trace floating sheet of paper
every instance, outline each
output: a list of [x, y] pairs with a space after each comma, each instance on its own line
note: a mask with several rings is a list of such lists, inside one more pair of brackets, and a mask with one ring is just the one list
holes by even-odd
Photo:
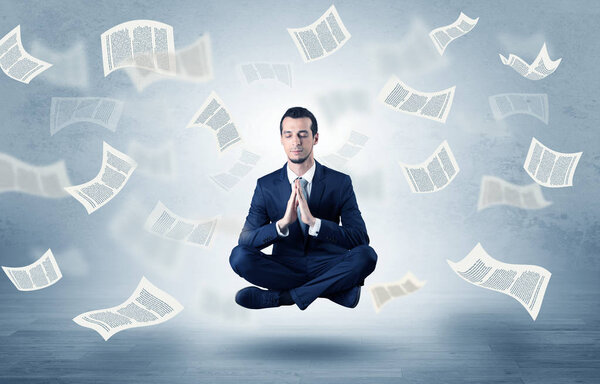
[[133, 141], [129, 146], [128, 153], [132, 158], [135, 158], [138, 164], [137, 171], [154, 177], [164, 178], [166, 179], [175, 177], [176, 172], [176, 160], [175, 151], [172, 141], [160, 147], [154, 148], [149, 148]]
[[148, 217], [144, 225], [145, 230], [155, 235], [168, 239], [198, 246], [203, 246], [208, 247], [212, 239], [219, 218], [213, 218], [205, 221], [188, 219], [178, 216], [171, 211], [159, 201]]
[[337, 169], [343, 169], [347, 162], [358, 154], [364, 147], [369, 138], [365, 135], [354, 130], [352, 130], [346, 141], [342, 146], [342, 147], [335, 152], [324, 156], [320, 156], [320, 160], [332, 168]]
[[103, 145], [103, 157], [101, 169], [96, 177], [90, 181], [79, 185], [65, 188], [65, 190], [83, 205], [89, 214], [103, 206], [115, 197], [123, 188], [137, 166], [136, 161], [104, 142]]
[[420, 164], [414, 165], [410, 165], [400, 162], [401, 167], [411, 189], [412, 193], [424, 193], [435, 192], [445, 188], [456, 176], [460, 170], [455, 158], [447, 142], [448, 141], [444, 141], [427, 160]]
[[47, 71], [42, 78], [49, 83], [60, 86], [74, 88], [85, 89], [89, 86], [88, 65], [83, 42], [76, 43], [65, 52], [56, 52], [44, 45], [43, 43], [36, 40], [32, 43], [31, 50], [31, 54], [36, 57], [43, 57], [54, 63], [52, 70]]
[[0, 153], [0, 193], [10, 191], [21, 192], [34, 195], [51, 198], [59, 198], [68, 196], [64, 189], [71, 185], [67, 172], [65, 164], [62, 160], [46, 166], [33, 166], [23, 162], [8, 155]]
[[278, 63], [257, 62], [253, 63], [246, 63], [239, 66], [244, 79], [247, 84], [250, 84], [256, 81], [265, 80], [275, 80], [292, 88], [292, 78], [291, 65], [286, 63]]
[[51, 102], [50, 121], [50, 134], [53, 135], [65, 127], [69, 125], [81, 122], [87, 122], [96, 124], [114, 132], [121, 116], [123, 107], [123, 102], [118, 100], [108, 98], [96, 97], [53, 97]]
[[53, 65], [36, 58], [25, 51], [22, 45], [20, 30], [20, 24], [0, 40], [0, 67], [6, 75], [18, 81], [28, 84], [31, 80], [44, 71]]
[[147, 87], [157, 81], [165, 79], [178, 80], [197, 83], [206, 82], [213, 79], [213, 70], [210, 34], [205, 34], [191, 45], [176, 51], [176, 71], [175, 76], [170, 75], [168, 76], [146, 69], [138, 67], [130, 67], [125, 70], [140, 93]]
[[217, 137], [219, 149], [222, 152], [232, 145], [241, 141], [241, 139], [235, 125], [232, 120], [228, 111], [223, 102], [213, 90], [204, 103], [195, 114], [188, 124], [186, 128], [197, 127], [202, 127], [211, 128]]
[[548, 125], [549, 117], [548, 98], [547, 94], [527, 94], [507, 93], [495, 95], [489, 97], [489, 102], [494, 118], [497, 120], [503, 119], [509, 116], [517, 114], [524, 114], [533, 116]]
[[391, 109], [411, 115], [422, 117], [440, 122], [445, 123], [452, 105], [455, 90], [456, 86], [440, 91], [431, 93], [418, 91], [410, 87], [401, 81], [395, 76], [392, 76], [385, 85], [378, 96], [378, 100]]
[[243, 149], [239, 159], [229, 170], [229, 171], [209, 176], [217, 185], [227, 191], [231, 190], [235, 185], [255, 167], [260, 157], [260, 156], [245, 149]]
[[524, 164], [524, 168], [533, 180], [542, 186], [554, 188], [573, 186], [573, 177], [578, 163], [583, 152], [571, 153], [563, 153], [552, 150], [542, 144], [537, 139], [533, 138]]
[[28, 266], [20, 267], [8, 267], [2, 266], [2, 268], [16, 288], [21, 291], [30, 291], [42, 289], [52, 285], [62, 278], [62, 274], [54, 257], [49, 248], [38, 260]]
[[558, 67], [562, 59], [560, 58], [554, 61], [550, 59], [545, 43], [544, 43], [538, 55], [532, 63], [533, 64], [527, 64], [524, 60], [517, 56], [512, 54], [509, 55], [508, 59], [499, 53], [499, 55], [503, 64], [509, 66], [522, 76], [531, 80], [540, 80], [552, 74]]
[[319, 19], [307, 27], [299, 28], [288, 28], [287, 30], [299, 51], [303, 59], [306, 63], [326, 57], [330, 55], [339, 49], [352, 37], [342, 22], [342, 21], [334, 5], [332, 5]]
[[405, 276], [400, 280], [395, 282], [374, 284], [369, 287], [369, 290], [376, 313], [379, 313], [382, 307], [393, 299], [410, 294], [423, 287], [426, 283], [426, 281], [419, 281], [411, 272], [407, 272]]
[[120, 68], [131, 67], [143, 68], [167, 75], [176, 75], [176, 61], [173, 30], [172, 26], [160, 22], [149, 20], [133, 20], [118, 25], [101, 34], [101, 39], [104, 73], [105, 77], [112, 72]]
[[132, 295], [122, 304], [114, 307], [86, 312], [75, 317], [73, 321], [81, 326], [93, 329], [99, 333], [105, 341], [118, 332], [128, 329], [149, 326], [163, 323], [174, 317], [183, 310], [183, 306], [173, 297], [153, 285], [143, 276], [140, 282]]
[[482, 210], [491, 206], [498, 205], [508, 205], [529, 210], [545, 208], [553, 202], [546, 201], [542, 193], [541, 188], [537, 183], [522, 186], [510, 183], [500, 178], [492, 176], [484, 175], [482, 180], [478, 204], [478, 210]]
[[444, 52], [449, 43], [458, 38], [466, 34], [472, 30], [478, 22], [479, 18], [475, 19], [470, 18], [461, 12], [457, 20], [453, 23], [449, 25], [437, 28], [431, 31], [429, 35], [440, 55], [443, 55]]
[[454, 272], [460, 277], [471, 284], [484, 288], [503, 293], [515, 299], [524, 306], [534, 321], [538, 316], [551, 275], [545, 268], [539, 266], [503, 263], [492, 258], [479, 242], [467, 256], [458, 262], [447, 261]]

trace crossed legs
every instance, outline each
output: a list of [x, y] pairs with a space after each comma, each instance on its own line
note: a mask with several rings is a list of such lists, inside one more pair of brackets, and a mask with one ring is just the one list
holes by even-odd
[[369, 245], [361, 245], [339, 255], [329, 255], [323, 260], [310, 260], [316, 256], [307, 256], [306, 263], [314, 263], [318, 267], [313, 271], [309, 271], [303, 266], [299, 268], [286, 264], [276, 256], [267, 255], [256, 249], [248, 246], [238, 245], [232, 251], [230, 258], [230, 263], [234, 271], [252, 284], [271, 290], [282, 291], [288, 291], [294, 301], [300, 309], [304, 310], [315, 300], [320, 296], [328, 296], [363, 284], [364, 279], [373, 272], [378, 258], [375, 252]]

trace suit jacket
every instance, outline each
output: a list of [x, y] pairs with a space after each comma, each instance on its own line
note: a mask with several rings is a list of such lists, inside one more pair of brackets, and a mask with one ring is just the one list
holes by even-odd
[[284, 216], [286, 208], [291, 192], [291, 187], [287, 174], [287, 163], [280, 169], [258, 179], [248, 214], [238, 241], [239, 245], [246, 245], [261, 249], [273, 244], [273, 255], [296, 256], [342, 253], [357, 246], [369, 243], [366, 227], [357, 204], [350, 177], [347, 175], [324, 166], [315, 160], [316, 164], [308, 206], [313, 216], [322, 220], [318, 236], [304, 235], [298, 221], [289, 225], [289, 234], [285, 237], [278, 236], [276, 222]]

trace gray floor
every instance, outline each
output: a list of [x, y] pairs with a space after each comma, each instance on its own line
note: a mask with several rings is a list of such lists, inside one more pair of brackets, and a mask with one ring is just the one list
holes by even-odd
[[[426, 289], [388, 304], [379, 314], [374, 314], [368, 293], [363, 289], [362, 301], [356, 310], [345, 310], [320, 300], [303, 313], [296, 308], [277, 309], [253, 314], [251, 325], [246, 326], [224, 319], [220, 322], [197, 320], [189, 307], [170, 322], [156, 326], [120, 332], [105, 343], [94, 331], [78, 326], [70, 320], [81, 309], [84, 292], [78, 292], [65, 284], [34, 293], [20, 293], [8, 284], [0, 286], [0, 383], [336, 383], [597, 383], [600, 378], [600, 326], [597, 273], [588, 273], [575, 281], [570, 273], [554, 273], [539, 318], [534, 323], [520, 305], [508, 297], [464, 284], [457, 285], [461, 290]], [[107, 300], [99, 295], [93, 299], [106, 304]], [[293, 320], [282, 320], [281, 312]]]

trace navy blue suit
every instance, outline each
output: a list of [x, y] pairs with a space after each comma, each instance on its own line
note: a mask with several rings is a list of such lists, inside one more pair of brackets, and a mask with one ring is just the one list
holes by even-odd
[[[375, 251], [369, 245], [369, 237], [356, 200], [350, 177], [316, 162], [316, 167], [308, 203], [310, 211], [315, 218], [321, 219], [321, 226], [317, 237], [303, 233], [298, 220], [288, 226], [289, 234], [285, 237], [279, 236], [276, 227], [276, 222], [284, 216], [292, 189], [287, 174], [287, 163], [280, 169], [258, 179], [247, 218], [239, 238], [238, 245], [231, 253], [230, 262], [234, 271], [253, 284], [275, 290], [288, 290], [299, 308], [304, 309], [318, 297], [323, 297], [364, 284], [364, 278], [374, 270], [377, 258]], [[259, 251], [273, 243], [272, 255], [267, 255]]]

